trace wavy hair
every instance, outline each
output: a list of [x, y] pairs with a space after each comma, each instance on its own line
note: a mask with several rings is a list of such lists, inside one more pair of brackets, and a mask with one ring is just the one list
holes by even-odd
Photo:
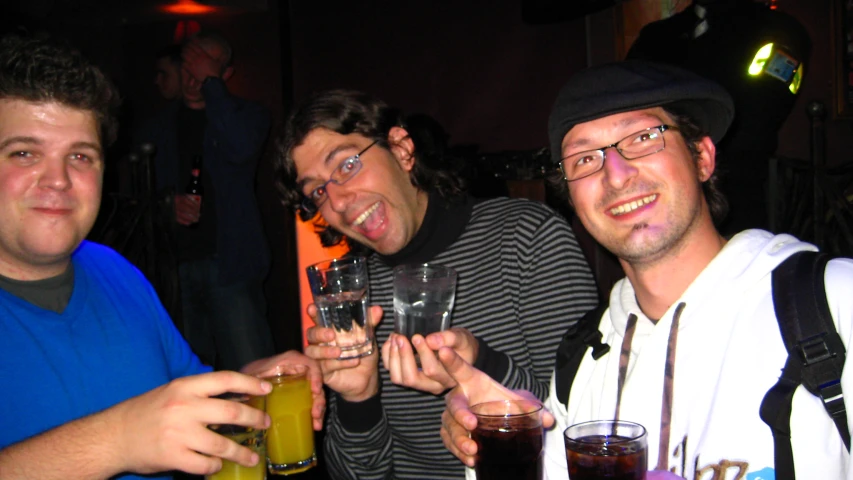
[[[315, 93], [293, 108], [277, 136], [275, 156], [273, 160], [275, 184], [285, 208], [299, 210], [304, 196], [298, 186], [296, 180], [298, 174], [293, 157], [293, 150], [302, 144], [311, 132], [320, 127], [342, 135], [357, 134], [376, 142], [376, 147], [389, 149], [388, 134], [394, 126], [407, 127], [400, 111], [379, 99], [360, 91], [338, 89]], [[430, 152], [441, 151], [425, 146], [412, 131], [415, 162], [409, 176], [412, 185], [423, 191], [435, 191], [449, 201], [456, 201], [463, 196], [465, 189], [464, 181], [453, 172], [440, 168], [441, 164]], [[340, 243], [344, 236], [316, 216], [316, 212], [304, 212], [303, 220], [313, 218], [323, 245], [328, 246]]]

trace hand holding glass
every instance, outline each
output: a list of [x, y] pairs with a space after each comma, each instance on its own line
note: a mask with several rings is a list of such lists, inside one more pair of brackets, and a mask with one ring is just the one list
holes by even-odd
[[319, 325], [335, 330], [335, 341], [330, 344], [341, 348], [340, 359], [363, 357], [373, 352], [373, 329], [368, 320], [368, 280], [367, 263], [365, 257], [348, 257], [346, 258], [327, 260], [307, 267], [307, 276], [315, 304], [318, 310]]
[[[261, 430], [238, 425], [210, 425], [211, 429], [239, 444], [250, 449], [259, 455], [260, 461], [254, 467], [246, 467], [231, 461], [223, 459], [221, 469], [216, 473], [205, 476], [205, 480], [262, 480], [266, 478], [265, 430]], [[259, 410], [265, 410], [265, 396], [252, 396], [240, 394], [228, 394], [220, 398], [245, 403]]]

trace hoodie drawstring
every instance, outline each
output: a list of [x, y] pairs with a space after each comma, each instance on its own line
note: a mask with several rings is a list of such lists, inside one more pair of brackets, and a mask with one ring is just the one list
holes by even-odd
[[[675, 358], [679, 320], [686, 303], [680, 302], [673, 313], [673, 319], [668, 338], [667, 350], [661, 406], [661, 413], [660, 436], [657, 466], [656, 470], [668, 470], [668, 464], [673, 397], [675, 367]], [[620, 354], [615, 419], [619, 420], [621, 406], [622, 394], [627, 373], [628, 362], [631, 350], [631, 346], [637, 323], [637, 315], [629, 314]]]

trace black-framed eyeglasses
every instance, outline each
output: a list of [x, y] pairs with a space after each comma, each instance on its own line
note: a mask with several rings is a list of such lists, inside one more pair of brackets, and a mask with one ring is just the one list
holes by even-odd
[[602, 169], [606, 158], [606, 150], [614, 147], [625, 160], [633, 160], [657, 153], [665, 149], [664, 132], [670, 129], [678, 129], [674, 126], [664, 124], [655, 127], [651, 127], [631, 134], [615, 143], [596, 149], [579, 152], [566, 156], [560, 160], [559, 165], [565, 179], [570, 182], [582, 179], [591, 175]]
[[342, 185], [354, 177], [361, 169], [363, 165], [360, 158], [364, 153], [379, 141], [374, 141], [367, 146], [355, 155], [348, 157], [341, 161], [333, 171], [329, 179], [325, 182], [312, 190], [308, 195], [304, 197], [301, 203], [301, 210], [300, 215], [303, 220], [313, 218], [319, 210], [319, 209], [328, 198], [327, 187], [330, 182]]

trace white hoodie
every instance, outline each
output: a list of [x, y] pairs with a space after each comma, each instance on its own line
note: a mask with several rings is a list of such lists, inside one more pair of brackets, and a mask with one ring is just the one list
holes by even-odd
[[[598, 325], [611, 352], [597, 361], [585, 354], [570, 392], [568, 409], [557, 401], [553, 381], [547, 406], [558, 418], [555, 427], [546, 432], [545, 461], [546, 479], [568, 478], [562, 432], [567, 426], [584, 421], [614, 418], [620, 350], [629, 314], [638, 316], [623, 393], [620, 419], [642, 424], [648, 430], [648, 458], [650, 470], [658, 463], [663, 386], [667, 344], [675, 308], [684, 302], [677, 333], [670, 442], [664, 461], [669, 470], [690, 480], [727, 479], [766, 480], [775, 478], [773, 442], [769, 427], [759, 418], [759, 407], [766, 392], [776, 383], [787, 356], [774, 313], [771, 291], [771, 271], [792, 253], [816, 248], [789, 235], [775, 235], [759, 230], [748, 230], [733, 237], [656, 325], [640, 311], [631, 283], [623, 278], [612, 290], [609, 308]], [[820, 400], [800, 386], [794, 396], [791, 423], [793, 453], [798, 479], [853, 479], [848, 452]], [[848, 349], [853, 331], [853, 259], [840, 259], [830, 262], [825, 275], [830, 309], [841, 337]], [[842, 385], [850, 418], [853, 408], [853, 368], [845, 368]], [[846, 365], [851, 364], [852, 352], [847, 355]]]

